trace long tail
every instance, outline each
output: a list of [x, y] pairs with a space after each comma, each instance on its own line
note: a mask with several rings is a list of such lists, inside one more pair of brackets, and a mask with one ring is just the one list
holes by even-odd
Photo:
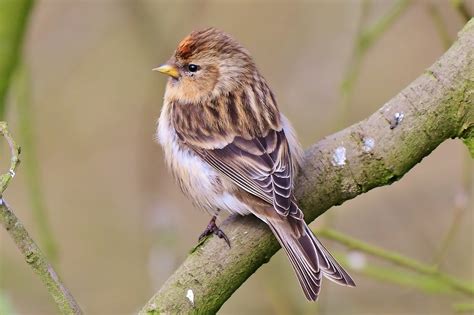
[[353, 280], [315, 236], [304, 221], [288, 216], [283, 220], [280, 218], [266, 218], [265, 222], [267, 223], [286, 252], [295, 271], [301, 286], [308, 300], [315, 301], [319, 294], [321, 286], [321, 273], [327, 278], [339, 284], [352, 287], [356, 285]]

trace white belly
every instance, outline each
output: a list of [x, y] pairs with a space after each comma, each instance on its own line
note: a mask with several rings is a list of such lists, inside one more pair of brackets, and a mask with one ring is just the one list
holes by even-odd
[[238, 213], [242, 215], [250, 214], [250, 210], [247, 205], [243, 203], [233, 195], [232, 191], [238, 188], [233, 183], [205, 162], [191, 150], [182, 145], [178, 141], [178, 137], [168, 118], [168, 112], [165, 105], [163, 109], [159, 120], [157, 132], [157, 138], [164, 150], [166, 162], [172, 173], [183, 191], [193, 202], [196, 206], [205, 210], [212, 215], [216, 215], [219, 210], [225, 210], [231, 213]]

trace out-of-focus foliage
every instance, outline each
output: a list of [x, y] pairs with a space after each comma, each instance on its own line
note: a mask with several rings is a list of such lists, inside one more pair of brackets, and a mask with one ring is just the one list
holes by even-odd
[[32, 0], [0, 0], [0, 119], [3, 118], [5, 110], [5, 97], [8, 90], [11, 77], [21, 54], [21, 47], [24, 31], [26, 26], [25, 22], [29, 16], [29, 12], [33, 2]]
[[14, 315], [13, 309], [11, 303], [7, 297], [1, 292], [0, 293], [0, 314], [7, 315]]
[[18, 116], [19, 141], [23, 150], [26, 154], [22, 157], [22, 167], [25, 173], [25, 181], [28, 191], [28, 198], [30, 201], [30, 208], [33, 215], [34, 222], [38, 232], [38, 242], [51, 263], [57, 263], [58, 248], [51, 231], [47, 209], [45, 204], [42, 183], [39, 177], [39, 163], [36, 155], [35, 134], [35, 128], [33, 120], [34, 112], [31, 108], [31, 100], [30, 96], [31, 90], [27, 67], [23, 64], [18, 66], [14, 84], [15, 103]]

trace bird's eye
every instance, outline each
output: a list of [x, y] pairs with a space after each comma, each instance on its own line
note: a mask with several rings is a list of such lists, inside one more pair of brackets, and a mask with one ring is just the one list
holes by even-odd
[[188, 66], [188, 70], [191, 72], [195, 72], [199, 70], [199, 66], [194, 64], [189, 64]]

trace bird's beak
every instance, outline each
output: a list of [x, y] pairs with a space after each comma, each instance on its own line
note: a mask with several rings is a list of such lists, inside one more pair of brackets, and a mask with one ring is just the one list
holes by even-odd
[[160, 66], [151, 70], [156, 71], [168, 75], [176, 79], [178, 79], [180, 75], [179, 71], [176, 67], [176, 66], [168, 64], [164, 64]]

